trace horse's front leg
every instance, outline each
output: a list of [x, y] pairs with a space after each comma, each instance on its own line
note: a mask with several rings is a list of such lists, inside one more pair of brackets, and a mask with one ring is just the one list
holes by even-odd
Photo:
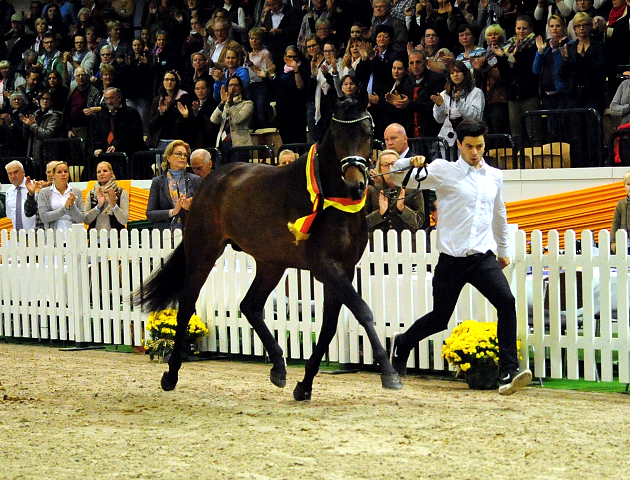
[[[274, 265], [257, 262], [256, 276], [240, 305], [241, 310], [261, 340], [268, 354], [273, 366], [270, 372], [270, 381], [275, 385], [282, 388], [286, 385], [286, 366], [282, 349], [265, 323], [263, 314], [265, 303], [270, 294], [284, 274], [285, 269]], [[278, 303], [278, 309], [285, 307]]]
[[294, 398], [299, 401], [310, 400], [311, 398], [313, 379], [317, 374], [322, 360], [335, 334], [338, 321], [339, 314], [342, 304], [338, 297], [326, 286], [324, 288], [324, 296], [323, 317], [322, 326], [318, 340], [311, 356], [308, 360], [305, 366], [305, 374], [303, 380], [296, 385], [293, 394]]

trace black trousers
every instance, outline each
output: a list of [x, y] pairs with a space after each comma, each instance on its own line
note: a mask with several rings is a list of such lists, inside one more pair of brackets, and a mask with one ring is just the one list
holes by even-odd
[[499, 369], [501, 373], [517, 369], [519, 365], [516, 344], [516, 320], [515, 301], [505, 277], [493, 252], [489, 251], [484, 254], [477, 254], [466, 257], [455, 257], [441, 253], [432, 279], [433, 293], [433, 310], [419, 319], [402, 335], [398, 337], [397, 344], [402, 352], [411, 350], [423, 339], [446, 329], [457, 302], [460, 293], [466, 283], [470, 283], [484, 295], [497, 310], [498, 317], [497, 334], [499, 346]]

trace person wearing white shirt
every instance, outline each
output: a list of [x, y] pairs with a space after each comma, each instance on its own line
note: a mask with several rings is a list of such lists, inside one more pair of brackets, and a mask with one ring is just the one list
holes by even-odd
[[427, 176], [423, 181], [410, 184], [409, 188], [436, 189], [440, 221], [437, 227], [437, 245], [440, 255], [433, 276], [433, 310], [419, 319], [403, 334], [394, 334], [391, 351], [392, 363], [399, 375], [405, 376], [408, 357], [411, 351], [421, 340], [446, 329], [462, 289], [468, 282], [482, 293], [498, 311], [499, 371], [499, 394], [510, 395], [530, 383], [532, 375], [530, 370], [519, 370], [517, 346], [515, 300], [502, 269], [509, 265], [506, 209], [502, 197], [502, 172], [486, 164], [482, 156], [485, 149], [486, 124], [479, 120], [465, 119], [456, 127], [457, 143], [461, 153], [456, 163], [438, 159], [425, 166], [425, 157], [419, 156], [410, 159], [398, 159], [389, 177], [399, 185], [405, 176], [404, 170], [411, 166], [420, 169], [420, 178]]
[[73, 223], [83, 223], [85, 218], [82, 194], [81, 190], [69, 185], [69, 176], [68, 163], [61, 161], [54, 166], [53, 171], [53, 180], [52, 185], [41, 190], [37, 198], [39, 215], [46, 229], [51, 228], [55, 230], [60, 229], [64, 231], [71, 228]]
[[27, 197], [27, 190], [25, 184], [25, 174], [23, 166], [21, 162], [15, 160], [8, 163], [5, 168], [12, 186], [6, 191], [6, 214], [13, 224], [13, 228], [17, 230], [24, 229], [36, 229], [36, 219], [33, 217], [26, 217], [24, 213], [24, 203]]

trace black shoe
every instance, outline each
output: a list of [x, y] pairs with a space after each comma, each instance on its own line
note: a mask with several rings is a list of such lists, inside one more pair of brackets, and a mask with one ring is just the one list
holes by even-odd
[[407, 352], [403, 351], [397, 343], [397, 339], [401, 336], [401, 332], [396, 332], [392, 338], [390, 354], [390, 361], [393, 367], [396, 371], [400, 377], [406, 377], [407, 367], [407, 363], [409, 355], [408, 350]]
[[530, 384], [532, 377], [531, 370], [527, 369], [525, 370], [515, 370], [501, 375], [499, 382], [500, 383], [499, 392], [502, 395], [510, 395], [516, 392], [522, 388]]

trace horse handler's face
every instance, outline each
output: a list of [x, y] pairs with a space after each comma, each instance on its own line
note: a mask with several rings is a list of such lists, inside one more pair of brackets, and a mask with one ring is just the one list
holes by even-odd
[[475, 168], [479, 168], [485, 149], [485, 141], [483, 135], [482, 136], [474, 137], [467, 136], [461, 141], [457, 141], [461, 156], [464, 161]]

